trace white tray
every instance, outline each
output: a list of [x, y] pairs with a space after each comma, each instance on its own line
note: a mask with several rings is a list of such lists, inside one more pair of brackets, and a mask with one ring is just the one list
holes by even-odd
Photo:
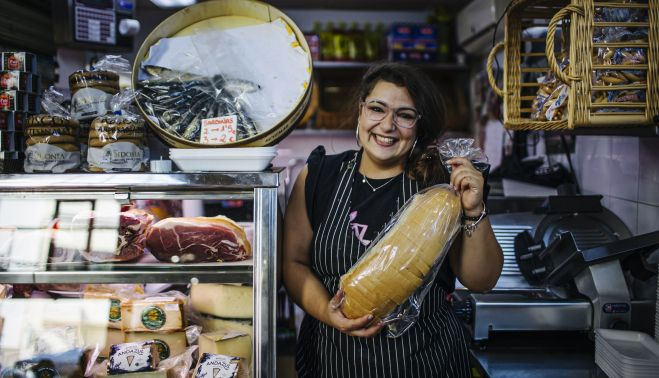
[[225, 157], [204, 158], [198, 157], [179, 157], [170, 155], [170, 159], [174, 161], [180, 170], [193, 172], [198, 171], [212, 172], [217, 171], [224, 172], [222, 171], [252, 172], [263, 171], [268, 167], [276, 155], [272, 154], [273, 155], [261, 156]]
[[621, 361], [632, 363], [640, 363], [644, 365], [651, 365], [659, 367], [659, 344], [647, 334], [640, 332], [604, 329], [596, 329], [596, 340], [601, 337], [600, 341], [611, 347], [610, 349], [615, 351], [619, 356]]

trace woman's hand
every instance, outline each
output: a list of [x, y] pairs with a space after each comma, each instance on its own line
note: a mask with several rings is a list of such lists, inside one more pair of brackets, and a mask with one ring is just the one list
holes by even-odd
[[460, 193], [463, 211], [466, 216], [478, 216], [483, 209], [482, 205], [483, 201], [484, 179], [481, 173], [475, 169], [469, 160], [465, 158], [452, 158], [446, 162], [451, 165], [453, 169], [450, 178], [450, 184]]
[[373, 320], [373, 315], [366, 315], [360, 318], [354, 319], [350, 319], [346, 318], [341, 309], [344, 297], [344, 292], [339, 290], [329, 302], [327, 306], [327, 314], [326, 318], [329, 325], [348, 335], [358, 337], [371, 337], [377, 334], [383, 326], [379, 321], [369, 327], [366, 326]]

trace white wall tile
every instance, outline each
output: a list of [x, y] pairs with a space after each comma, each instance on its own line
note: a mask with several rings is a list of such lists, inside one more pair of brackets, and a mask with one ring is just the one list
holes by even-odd
[[638, 201], [639, 163], [639, 137], [611, 137], [611, 158], [608, 170], [600, 173], [609, 177], [609, 194], [613, 197], [634, 201]]
[[638, 222], [637, 233], [640, 234], [652, 232], [659, 230], [659, 206], [655, 206], [638, 203]]
[[630, 230], [633, 235], [637, 234], [638, 205], [637, 202], [611, 197], [609, 203], [609, 209], [621, 219]]
[[604, 136], [581, 136], [577, 138], [575, 153], [576, 166], [575, 168], [582, 192], [587, 193], [595, 193], [605, 195], [610, 195], [610, 177], [608, 171], [611, 164], [611, 138]]
[[638, 201], [642, 203], [659, 206], [659, 138], [641, 138], [639, 142], [639, 168]]

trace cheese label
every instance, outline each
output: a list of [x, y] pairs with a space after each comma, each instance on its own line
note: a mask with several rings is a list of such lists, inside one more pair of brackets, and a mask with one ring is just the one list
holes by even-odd
[[159, 339], [155, 339], [152, 341], [154, 341], [157, 347], [159, 355], [160, 360], [162, 360], [167, 359], [170, 355], [171, 354], [169, 345], [164, 341]]
[[153, 370], [155, 363], [152, 353], [153, 342], [138, 342], [136, 343], [128, 343], [113, 345], [111, 348], [108, 368], [108, 372], [112, 374]]
[[194, 378], [233, 378], [237, 376], [240, 359], [241, 358], [214, 354], [204, 353], [199, 360], [199, 365]]
[[110, 302], [109, 320], [112, 322], [120, 322], [121, 320], [121, 305], [120, 300], [116, 299], [111, 299]]
[[164, 310], [159, 307], [155, 306], [148, 306], [142, 311], [141, 318], [142, 324], [147, 328], [151, 330], [157, 330], [163, 327], [166, 322], [166, 314]]

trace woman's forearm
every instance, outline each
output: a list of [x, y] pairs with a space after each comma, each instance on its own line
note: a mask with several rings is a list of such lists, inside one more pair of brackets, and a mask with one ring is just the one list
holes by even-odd
[[488, 219], [486, 216], [477, 226], [473, 233], [468, 237], [463, 230], [461, 251], [458, 255], [458, 266], [459, 272], [456, 272], [461, 282], [469, 289], [475, 291], [487, 291], [493, 288], [499, 278], [503, 264], [503, 254], [501, 248], [496, 239]]
[[329, 324], [326, 318], [327, 310], [327, 306], [331, 297], [321, 282], [307, 265], [299, 262], [289, 261], [284, 264], [284, 282], [289, 294], [292, 298], [304, 311], [320, 321]]

